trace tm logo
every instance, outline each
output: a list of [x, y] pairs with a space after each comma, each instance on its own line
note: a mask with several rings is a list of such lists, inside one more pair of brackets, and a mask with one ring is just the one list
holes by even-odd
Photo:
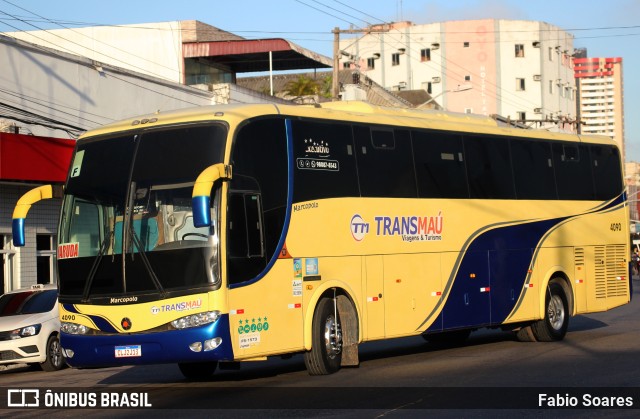
[[369, 232], [369, 223], [366, 223], [360, 215], [357, 214], [352, 217], [350, 224], [351, 233], [354, 240], [358, 241], [362, 241], [367, 233]]

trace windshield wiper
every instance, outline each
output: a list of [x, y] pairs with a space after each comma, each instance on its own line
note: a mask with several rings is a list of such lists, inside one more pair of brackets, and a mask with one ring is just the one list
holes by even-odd
[[[163, 298], [167, 295], [162, 285], [156, 275], [153, 269], [146, 253], [143, 247], [139, 238], [131, 226], [130, 233], [132, 238], [135, 246], [137, 247], [142, 260], [144, 265], [150, 276], [156, 288], [161, 294]], [[132, 255], [133, 258], [133, 252]]]
[[111, 237], [114, 233], [114, 231], [110, 231], [105, 237], [102, 243], [99, 251], [93, 263], [86, 282], [83, 292], [82, 298], [82, 302], [88, 302], [89, 298], [88, 298], [91, 287], [100, 263], [109, 245]]

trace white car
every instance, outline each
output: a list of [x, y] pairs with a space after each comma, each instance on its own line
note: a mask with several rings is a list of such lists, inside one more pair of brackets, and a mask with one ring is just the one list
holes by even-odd
[[60, 323], [57, 296], [57, 289], [55, 285], [35, 285], [30, 288], [13, 291], [0, 296], [0, 365], [23, 363], [30, 364], [39, 364], [44, 371], [58, 371], [66, 365], [63, 357], [59, 340]]

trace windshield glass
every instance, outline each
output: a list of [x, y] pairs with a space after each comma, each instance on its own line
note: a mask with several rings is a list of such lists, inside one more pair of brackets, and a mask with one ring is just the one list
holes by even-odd
[[0, 317], [5, 316], [40, 313], [51, 311], [55, 305], [57, 297], [57, 290], [49, 290], [47, 291], [29, 291], [7, 294], [0, 296]]
[[[61, 295], [106, 296], [136, 292], [163, 292], [172, 289], [207, 285], [215, 281], [213, 275], [217, 252], [217, 238], [215, 227], [194, 228], [191, 207], [191, 193], [196, 178], [206, 167], [222, 161], [227, 128], [217, 125], [190, 126], [132, 134], [114, 138], [89, 139], [77, 146], [65, 192], [59, 235], [58, 258]], [[213, 194], [212, 200], [212, 220], [217, 220], [215, 209], [218, 201]]]

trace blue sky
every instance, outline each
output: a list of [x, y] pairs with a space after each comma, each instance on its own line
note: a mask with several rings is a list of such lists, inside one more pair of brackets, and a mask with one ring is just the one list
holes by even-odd
[[333, 28], [363, 27], [370, 23], [406, 20], [421, 24], [441, 21], [488, 18], [534, 20], [547, 22], [575, 34], [575, 47], [586, 47], [590, 56], [622, 57], [625, 88], [625, 137], [627, 145], [627, 160], [640, 161], [640, 78], [636, 77], [633, 68], [640, 68], [640, 0], [534, 0], [375, 0], [244, 0], [226, 1], [204, 0], [173, 1], [165, 0], [112, 0], [101, 2], [70, 0], [0, 0], [0, 32], [20, 30], [53, 29], [69, 27], [144, 23], [195, 19], [248, 38], [282, 37], [327, 56], [331, 55], [333, 38], [331, 32]]

